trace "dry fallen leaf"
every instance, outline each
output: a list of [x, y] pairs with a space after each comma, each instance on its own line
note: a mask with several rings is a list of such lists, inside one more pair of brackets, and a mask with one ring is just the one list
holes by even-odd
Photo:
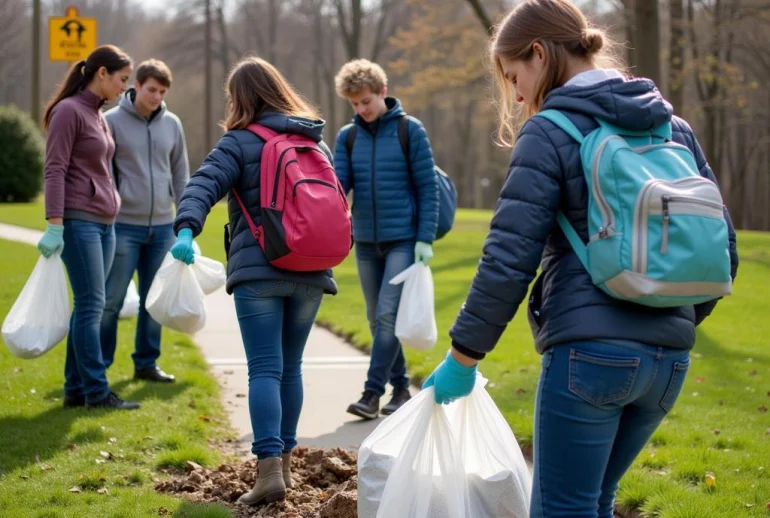
[[42, 464], [40, 467], [42, 471], [48, 471], [53, 469], [50, 465], [46, 464]]
[[719, 435], [721, 432], [720, 430], [715, 428], [713, 431], [713, 432], [715, 435]]
[[210, 418], [207, 416], [203, 415], [199, 415], [198, 418], [198, 420], [205, 422], [210, 422]]
[[706, 378], [698, 376], [700, 377], [696, 377], [696, 383], [702, 383], [706, 380], [704, 379]]
[[67, 444], [67, 448], [70, 452], [74, 452], [78, 448], [76, 444], [72, 443]]
[[522, 395], [526, 394], [526, 390], [522, 388], [520, 388], [516, 390], [516, 394], [518, 395]]
[[160, 507], [158, 511], [158, 515], [161, 516], [167, 516], [171, 514], [169, 510], [168, 509], [164, 507]]
[[245, 398], [246, 396], [246, 394], [244, 393], [237, 393], [236, 396], [238, 398]]
[[110, 437], [108, 440], [108, 443], [113, 444], [115, 444], [117, 441], [118, 440], [114, 437]]
[[100, 454], [104, 459], [109, 460], [113, 460], [113, 456], [111, 452], [101, 451], [100, 450]]
[[108, 488], [101, 488], [96, 491], [99, 494], [103, 494], [109, 496], [109, 493]]
[[98, 464], [102, 464], [106, 463], [106, 460], [102, 459], [97, 459], [94, 461]]
[[763, 405], [759, 407], [758, 410], [761, 413], [767, 413], [768, 409]]
[[68, 490], [69, 492], [74, 493], [81, 493], [82, 491], [80, 487], [78, 486], [74, 486]]
[[757, 375], [757, 371], [756, 370], [752, 370], [748, 373], [750, 377], [751, 376], [755, 376]]

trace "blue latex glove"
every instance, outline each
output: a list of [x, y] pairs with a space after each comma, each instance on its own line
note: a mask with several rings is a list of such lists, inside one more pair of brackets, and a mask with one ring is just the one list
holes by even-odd
[[194, 261], [193, 237], [192, 230], [188, 228], [180, 230], [177, 235], [177, 240], [170, 250], [172, 255], [174, 258], [187, 264], [192, 264]]
[[63, 225], [48, 224], [46, 229], [42, 237], [38, 243], [37, 247], [43, 256], [47, 258], [58, 252], [61, 253], [64, 247], [64, 241], [63, 237], [64, 227]]
[[447, 404], [459, 398], [465, 397], [471, 393], [475, 384], [476, 378], [477, 366], [469, 367], [460, 364], [453, 358], [450, 351], [447, 355], [446, 359], [440, 364], [436, 368], [422, 386], [423, 389], [434, 386], [435, 390], [435, 401], [440, 404]]
[[420, 262], [427, 266], [430, 262], [433, 257], [433, 252], [432, 247], [430, 244], [422, 242], [416, 242], [415, 247], [415, 262]]

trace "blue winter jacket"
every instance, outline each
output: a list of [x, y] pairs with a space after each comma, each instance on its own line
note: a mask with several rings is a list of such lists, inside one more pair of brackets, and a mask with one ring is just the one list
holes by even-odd
[[[260, 206], [260, 160], [264, 141], [246, 129], [229, 131], [223, 136], [185, 187], [174, 224], [175, 232], [182, 228], [191, 228], [194, 236], [199, 234], [212, 207], [235, 188], [257, 225], [261, 225]], [[278, 280], [299, 282], [322, 288], [327, 293], [336, 294], [337, 287], [330, 270], [315, 272], [294, 272], [276, 268], [268, 263], [261, 248], [252, 235], [238, 203], [233, 196], [228, 196], [228, 205], [230, 241], [227, 262], [227, 292], [232, 293], [234, 286], [240, 283], [258, 280]], [[280, 133], [293, 133], [305, 135], [316, 141], [331, 159], [331, 153], [327, 146], [321, 141], [324, 121], [293, 117], [273, 112], [265, 112], [255, 121]]]
[[[356, 114], [352, 124], [345, 125], [338, 133], [334, 150], [335, 170], [347, 194], [353, 188], [353, 204], [352, 209], [354, 238], [355, 242], [372, 243], [412, 240], [433, 243], [436, 234], [439, 206], [438, 183], [432, 151], [427, 134], [422, 124], [413, 117], [409, 117], [409, 130], [412, 173], [411, 179], [406, 160], [398, 138], [398, 121], [405, 113], [398, 99], [389, 97], [385, 100], [388, 111], [377, 121], [375, 130]], [[347, 153], [346, 144], [347, 133], [354, 124], [358, 127], [350, 160]]]
[[[696, 326], [714, 309], [716, 301], [696, 306], [660, 309], [646, 307], [614, 299], [595, 287], [556, 222], [557, 211], [563, 211], [582, 239], [587, 243], [587, 188], [579, 154], [579, 144], [551, 122], [539, 117], [529, 119], [522, 127], [512, 153], [509, 173], [504, 184], [483, 250], [483, 256], [466, 300], [450, 332], [453, 342], [460, 350], [478, 358], [493, 349], [523, 300], [540, 265], [542, 272], [532, 291], [528, 315], [539, 353], [556, 344], [579, 340], [637, 341], [656, 346], [687, 350], [694, 346]], [[588, 86], [566, 86], [552, 90], [545, 99], [543, 109], [561, 109], [585, 135], [597, 127], [594, 116], [631, 130], [649, 130], [672, 119], [673, 140], [688, 147], [694, 154], [701, 175], [717, 182], [691, 129], [685, 121], [672, 115], [672, 109], [651, 81], [644, 79], [627, 80], [615, 78]], [[729, 243], [733, 279], [738, 265], [735, 230], [725, 208], [729, 231]]]

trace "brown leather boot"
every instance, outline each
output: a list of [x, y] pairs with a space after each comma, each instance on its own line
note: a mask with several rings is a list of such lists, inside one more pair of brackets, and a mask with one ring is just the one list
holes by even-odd
[[285, 485], [287, 489], [292, 489], [293, 485], [291, 477], [291, 452], [288, 452], [281, 455], [282, 463], [282, 472]]
[[258, 461], [257, 474], [257, 479], [254, 488], [249, 492], [243, 495], [238, 499], [238, 503], [255, 506], [269, 503], [285, 499], [286, 490], [286, 486], [283, 479], [282, 470], [282, 462], [281, 458], [275, 457]]

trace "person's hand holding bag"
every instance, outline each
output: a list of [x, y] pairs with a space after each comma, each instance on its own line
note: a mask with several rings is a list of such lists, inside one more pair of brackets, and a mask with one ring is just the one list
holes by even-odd
[[447, 404], [457, 399], [468, 396], [472, 391], [476, 381], [477, 361], [462, 354], [452, 348], [444, 361], [438, 365], [423, 385], [423, 389], [433, 386], [435, 391], [435, 401], [440, 404]]
[[195, 254], [193, 246], [193, 239], [192, 230], [188, 228], [185, 228], [178, 231], [176, 243], [172, 247], [170, 251], [173, 257], [178, 260], [183, 262], [188, 265], [193, 263]]

